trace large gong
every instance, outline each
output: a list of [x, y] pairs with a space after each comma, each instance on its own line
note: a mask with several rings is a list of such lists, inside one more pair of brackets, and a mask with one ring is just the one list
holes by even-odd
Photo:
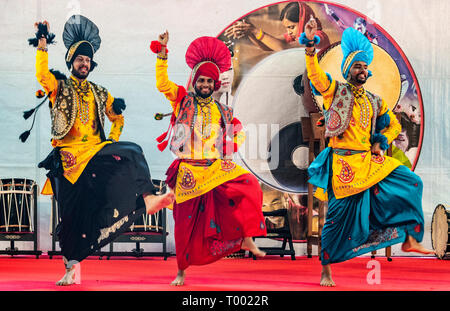
[[245, 166], [260, 180], [266, 184], [278, 190], [295, 193], [307, 193], [308, 146], [302, 137], [300, 117], [308, 116], [309, 108], [305, 106], [305, 100], [303, 92], [303, 76], [306, 72], [304, 48], [296, 48], [278, 52], [267, 57], [255, 65], [249, 73], [244, 76], [233, 98], [234, 114], [244, 125], [247, 137], [245, 143], [239, 151], [239, 155]]

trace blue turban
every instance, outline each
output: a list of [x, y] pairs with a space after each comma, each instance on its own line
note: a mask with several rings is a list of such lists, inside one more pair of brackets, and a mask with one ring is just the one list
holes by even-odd
[[[367, 37], [360, 32], [353, 28], [349, 27], [343, 33], [341, 43], [341, 47], [343, 54], [343, 60], [341, 66], [341, 71], [344, 78], [346, 79], [350, 68], [354, 62], [359, 61], [363, 61], [369, 66], [373, 59], [373, 48], [370, 42]], [[369, 78], [372, 74], [369, 70]]]

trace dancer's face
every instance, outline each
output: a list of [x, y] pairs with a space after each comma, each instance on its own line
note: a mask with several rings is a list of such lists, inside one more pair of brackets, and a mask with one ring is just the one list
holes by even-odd
[[366, 63], [362, 61], [355, 61], [350, 68], [349, 72], [350, 78], [349, 82], [354, 85], [357, 86], [363, 85], [367, 80], [368, 76], [368, 67]]
[[296, 40], [298, 36], [298, 24], [297, 22], [293, 22], [287, 19], [288, 18], [283, 18], [282, 23], [283, 25], [286, 29], [288, 35], [294, 40]]
[[78, 55], [75, 59], [72, 64], [72, 74], [76, 77], [80, 79], [86, 79], [88, 76], [90, 71], [91, 65], [91, 61], [90, 57], [82, 55]]
[[211, 78], [206, 76], [200, 75], [196, 81], [194, 88], [197, 95], [203, 98], [207, 98], [207, 97], [211, 96], [214, 90], [214, 80]]

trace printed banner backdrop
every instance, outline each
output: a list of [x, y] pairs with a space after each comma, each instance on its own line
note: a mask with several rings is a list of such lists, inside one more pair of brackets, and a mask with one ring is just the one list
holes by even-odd
[[[265, 209], [277, 209], [277, 204], [289, 208], [291, 226], [295, 240], [302, 241], [306, 233], [304, 229], [307, 149], [301, 135], [301, 117], [320, 109], [321, 98], [301, 92], [304, 72], [304, 49], [297, 44], [296, 36], [312, 14], [320, 22], [324, 38], [320, 47], [322, 66], [337, 79], [341, 80], [339, 69], [341, 60], [339, 42], [343, 29], [353, 27], [364, 33], [375, 46], [374, 74], [366, 87], [383, 96], [393, 111], [398, 113], [404, 131], [394, 143], [394, 156], [415, 171], [424, 181], [423, 206], [426, 224], [425, 246], [431, 247], [431, 218], [435, 207], [450, 201], [448, 191], [450, 167], [448, 160], [450, 128], [447, 121], [449, 92], [449, 36], [441, 21], [450, 14], [450, 4], [446, 1], [432, 0], [425, 2], [418, 0], [409, 1], [353, 0], [272, 2], [260, 0], [238, 1], [179, 1], [155, 2], [139, 1], [127, 2], [112, 0], [93, 3], [89, 1], [21, 1], [3, 0], [1, 4], [0, 23], [2, 27], [0, 54], [0, 70], [4, 82], [0, 84], [2, 113], [0, 117], [0, 178], [25, 178], [35, 180], [42, 188], [46, 174], [36, 166], [50, 151], [50, 117], [46, 106], [38, 112], [32, 133], [26, 143], [19, 142], [18, 135], [30, 128], [32, 120], [23, 120], [22, 113], [39, 103], [34, 94], [40, 87], [35, 78], [35, 48], [28, 46], [27, 39], [34, 35], [33, 23], [44, 19], [50, 21], [51, 31], [56, 34], [56, 44], [49, 47], [49, 67], [67, 72], [64, 61], [65, 50], [61, 36], [64, 23], [73, 14], [84, 14], [99, 26], [102, 44], [94, 59], [100, 64], [88, 78], [108, 89], [113, 96], [125, 98], [127, 106], [122, 140], [137, 142], [144, 150], [153, 178], [162, 179], [173, 158], [169, 151], [159, 152], [154, 139], [167, 129], [168, 120], [156, 121], [152, 116], [158, 112], [170, 112], [170, 106], [156, 88], [154, 70], [155, 57], [149, 50], [150, 41], [167, 29], [170, 33], [169, 50], [169, 78], [177, 83], [185, 85], [190, 73], [183, 57], [189, 43], [197, 37], [205, 35], [218, 37], [228, 45], [233, 54], [233, 69], [227, 76], [229, 89], [224, 89], [222, 100], [233, 106], [236, 114], [246, 127], [250, 138], [236, 156], [236, 161], [253, 172], [260, 180], [265, 192]], [[38, 199], [39, 248], [45, 252], [51, 248], [50, 223], [50, 197], [40, 195]], [[289, 5], [301, 7], [297, 22], [289, 24], [279, 19], [283, 9]], [[169, 251], [174, 252], [173, 219], [169, 210]], [[297, 255], [305, 254], [305, 243], [295, 243]], [[20, 249], [31, 249], [30, 243], [17, 243]], [[398, 247], [393, 247], [393, 255], [404, 255]], [[156, 245], [141, 245], [144, 249], [155, 250]], [[267, 219], [275, 226], [283, 225], [273, 219]], [[0, 241], [0, 248], [9, 247], [8, 243]], [[275, 42], [262, 44], [270, 38]], [[265, 239], [258, 243], [273, 243]]]

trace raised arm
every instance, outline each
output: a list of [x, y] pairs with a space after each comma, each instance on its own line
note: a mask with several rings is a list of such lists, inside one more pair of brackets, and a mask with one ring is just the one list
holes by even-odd
[[[42, 86], [47, 94], [52, 93], [49, 100], [53, 103], [56, 96], [56, 92], [58, 84], [56, 79], [54, 75], [49, 71], [48, 64], [48, 58], [47, 41], [44, 37], [39, 39], [37, 50], [36, 59], [36, 77], [41, 86]], [[49, 29], [49, 24], [46, 20], [42, 23]], [[39, 23], [35, 23], [35, 28], [36, 28]]]
[[[336, 82], [328, 76], [322, 69], [319, 65], [316, 52], [315, 54], [315, 47], [312, 43], [306, 45], [305, 59], [308, 76], [312, 84], [315, 88], [324, 98], [324, 108], [328, 110], [332, 98], [334, 94]], [[305, 26], [305, 34], [307, 39], [312, 42], [314, 41], [314, 38], [317, 32], [317, 22], [312, 16], [308, 22]]]
[[164, 94], [166, 98], [170, 101], [173, 109], [177, 109], [176, 108], [179, 97], [179, 93], [184, 91], [184, 88], [169, 80], [167, 70], [168, 66], [167, 61], [167, 45], [169, 38], [169, 34], [167, 30], [166, 32], [158, 36], [158, 41], [161, 45], [161, 49], [159, 53], [157, 53], [156, 68], [156, 86], [159, 91]]

